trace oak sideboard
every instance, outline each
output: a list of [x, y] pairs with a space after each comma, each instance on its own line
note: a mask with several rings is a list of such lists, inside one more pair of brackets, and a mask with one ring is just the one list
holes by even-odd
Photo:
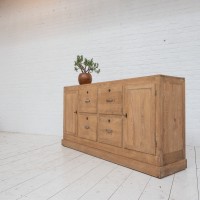
[[82, 85], [64, 87], [64, 118], [63, 137], [62, 144], [67, 147], [75, 149], [86, 153], [133, 169], [156, 177], [161, 178], [179, 171], [185, 169], [187, 165], [185, 153], [185, 78], [160, 75], [151, 76], [104, 82]]

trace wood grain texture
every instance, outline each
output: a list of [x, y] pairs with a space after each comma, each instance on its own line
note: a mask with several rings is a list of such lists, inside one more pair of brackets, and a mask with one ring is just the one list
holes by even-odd
[[98, 92], [98, 112], [104, 114], [117, 114], [121, 115], [122, 113], [122, 85], [113, 84], [109, 84], [107, 85], [103, 85], [99, 87]]
[[[153, 76], [99, 83], [82, 86], [65, 87], [65, 93], [68, 93], [68, 100], [63, 103], [74, 103], [73, 107], [77, 107], [78, 111], [77, 115], [73, 115], [72, 108], [68, 105], [70, 113], [65, 115], [73, 116], [69, 121], [69, 130], [73, 126], [75, 131], [77, 120], [78, 122], [78, 130], [73, 134], [65, 134], [65, 127], [63, 144], [71, 144], [69, 146], [93, 155], [98, 156], [128, 167], [153, 175], [160, 178], [171, 174], [175, 172], [186, 168], [185, 145], [185, 85], [184, 78], [175, 77], [160, 75]], [[76, 94], [70, 98], [71, 93]], [[152, 172], [147, 168], [151, 166]], [[74, 101], [75, 97], [79, 101]], [[107, 155], [111, 153], [111, 158]], [[68, 112], [65, 108], [64, 112]], [[120, 161], [117, 159], [120, 157]]]
[[96, 115], [86, 114], [79, 114], [78, 117], [79, 124], [78, 125], [78, 135], [79, 137], [91, 140], [96, 141], [97, 135], [97, 117]]
[[[70, 90], [64, 93], [64, 133], [69, 134], [76, 135], [77, 133], [77, 112], [78, 106], [77, 102], [78, 96], [78, 91], [76, 90]], [[65, 137], [65, 134], [64, 135]]]
[[80, 145], [80, 144], [69, 141], [63, 140], [62, 143], [64, 146], [69, 147], [74, 149], [79, 150], [90, 155], [92, 155], [106, 160], [111, 161], [117, 164], [119, 164], [123, 166], [137, 170], [156, 177], [161, 178], [160, 173], [160, 168], [149, 164], [140, 162], [136, 160], [131, 159], [117, 155], [101, 150], [100, 152], [98, 149], [89, 147], [84, 145]]
[[183, 87], [181, 83], [177, 84], [178, 83], [165, 82], [164, 85], [164, 91], [163, 106], [163, 110], [164, 130], [163, 128], [164, 134], [164, 153], [170, 153], [176, 151], [182, 150], [183, 148], [184, 143], [183, 132], [183, 115], [184, 117], [183, 108], [184, 107], [183, 100], [183, 91], [182, 87]]
[[115, 116], [106, 115], [102, 116], [99, 116], [98, 129], [98, 141], [103, 143], [108, 144], [115, 146], [121, 147], [122, 145], [122, 117], [120, 116]]
[[181, 160], [177, 162], [168, 165], [162, 166], [164, 167], [159, 167], [145, 163], [142, 162], [117, 155], [112, 154], [112, 153], [101, 150], [101, 151], [95, 148], [90, 148], [90, 147], [69, 141], [63, 140], [62, 143], [64, 146], [69, 147], [74, 149], [79, 150], [90, 155], [92, 155], [106, 160], [111, 161], [115, 163], [144, 173], [154, 176], [158, 178], [162, 178], [172, 174], [176, 172], [180, 171], [186, 168], [187, 164], [187, 161], [185, 160]]
[[80, 87], [79, 90], [79, 102], [78, 106], [79, 108], [79, 112], [94, 113], [98, 112], [97, 111], [97, 90], [96, 86], [91, 85], [87, 86], [84, 85], [84, 87]]
[[163, 156], [163, 160], [164, 164], [167, 164], [176, 162], [176, 161], [184, 159], [184, 151], [182, 150], [178, 151], [176, 151], [171, 153], [165, 154]]
[[133, 150], [150, 154], [155, 154], [155, 131], [156, 133], [155, 126], [155, 88], [154, 84], [136, 85], [132, 84], [132, 85], [125, 86], [125, 100], [124, 102], [125, 112], [128, 116], [126, 122], [127, 130], [124, 134], [124, 147]]
[[76, 143], [87, 146], [93, 148], [95, 147], [96, 149], [103, 150], [109, 152], [113, 154], [121, 155], [121, 156], [129, 158], [143, 162], [151, 164], [157, 166], [159, 166], [160, 162], [160, 158], [154, 155], [148, 154], [146, 154], [142, 152], [135, 151], [131, 151], [127, 149], [114, 146], [107, 144], [102, 143], [100, 142], [96, 142], [86, 139], [78, 137], [71, 135], [66, 135], [65, 138], [68, 141], [76, 142]]

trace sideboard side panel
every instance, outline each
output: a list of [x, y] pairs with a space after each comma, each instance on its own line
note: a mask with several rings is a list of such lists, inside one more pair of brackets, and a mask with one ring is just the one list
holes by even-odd
[[185, 114], [184, 111], [184, 88], [182, 82], [173, 82], [173, 80], [171, 81], [165, 81], [164, 84], [164, 88], [163, 109], [163, 125], [164, 141], [164, 145], [163, 150], [165, 155], [166, 154], [179, 151], [184, 149], [184, 134], [183, 119]]

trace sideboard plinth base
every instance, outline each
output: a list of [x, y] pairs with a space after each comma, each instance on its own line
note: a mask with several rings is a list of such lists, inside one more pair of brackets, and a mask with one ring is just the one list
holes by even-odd
[[85, 153], [111, 162], [136, 170], [158, 178], [162, 178], [175, 173], [182, 170], [186, 169], [187, 165], [187, 160], [185, 159], [163, 166], [162, 167], [156, 166], [146, 163], [135, 160], [125, 157], [118, 155], [105, 151], [86, 146], [81, 144], [66, 140], [62, 139], [62, 145]]

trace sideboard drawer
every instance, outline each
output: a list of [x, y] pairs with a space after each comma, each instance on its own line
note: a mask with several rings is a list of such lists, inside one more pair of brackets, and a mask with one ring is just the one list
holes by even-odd
[[106, 114], [122, 114], [122, 86], [120, 85], [108, 85], [106, 86], [101, 86], [98, 90], [98, 109], [99, 113]]
[[99, 116], [98, 136], [98, 141], [104, 143], [109, 144], [115, 146], [121, 147], [122, 145], [122, 117], [120, 116]]
[[80, 114], [79, 113], [78, 120], [79, 124], [78, 125], [78, 135], [79, 137], [91, 140], [96, 141], [97, 124], [97, 119], [96, 115]]
[[97, 88], [94, 86], [84, 86], [79, 89], [79, 112], [96, 113], [97, 113]]

